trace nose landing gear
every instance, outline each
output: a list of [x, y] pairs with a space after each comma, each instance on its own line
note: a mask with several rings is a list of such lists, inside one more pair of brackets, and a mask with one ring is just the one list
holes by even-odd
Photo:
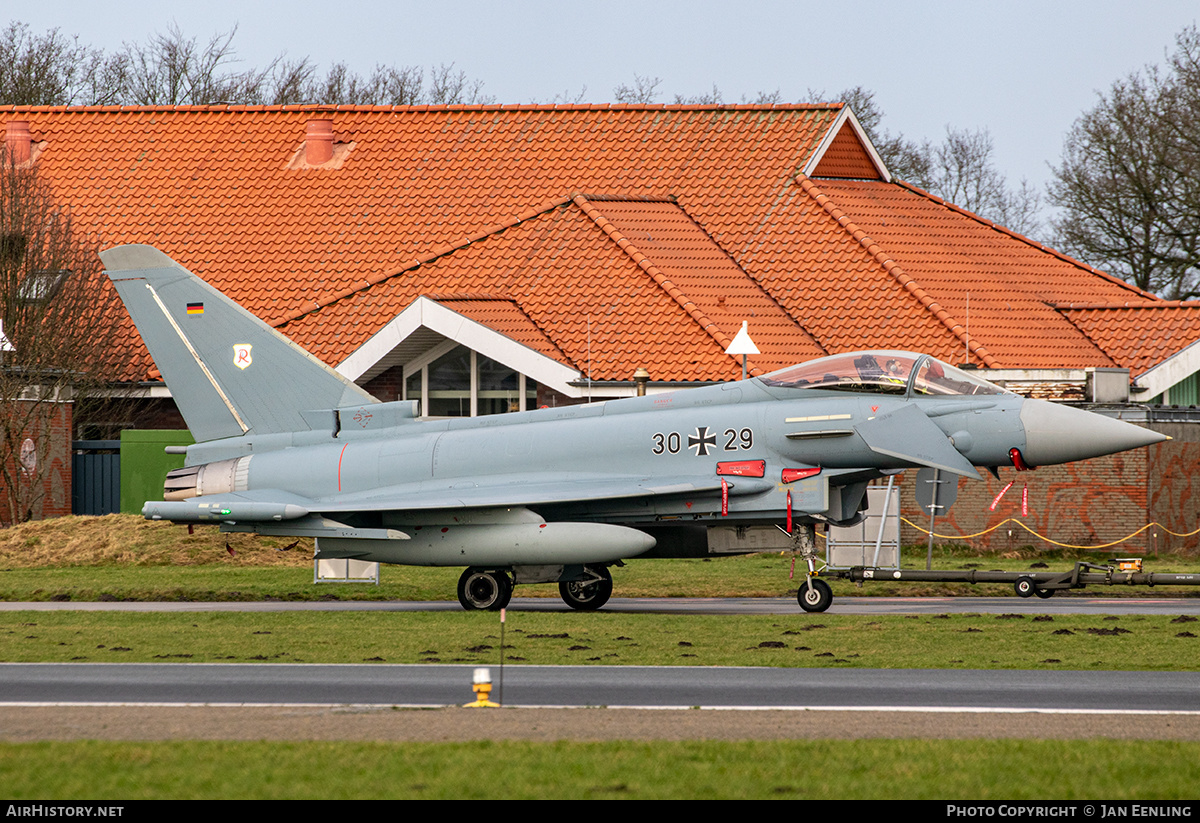
[[802, 609], [809, 612], [824, 612], [832, 602], [833, 596], [831, 588], [825, 581], [815, 577], [809, 577], [806, 582], [802, 583], [799, 589], [797, 599]]

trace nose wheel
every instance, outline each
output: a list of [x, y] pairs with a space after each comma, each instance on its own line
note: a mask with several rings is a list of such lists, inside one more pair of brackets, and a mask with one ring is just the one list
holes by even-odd
[[457, 591], [460, 604], [467, 610], [486, 610], [497, 611], [507, 607], [512, 595], [513, 583], [508, 574], [502, 571], [491, 571], [472, 567], [465, 570], [459, 580]]
[[799, 554], [807, 567], [807, 575], [798, 590], [797, 599], [801, 608], [808, 612], [823, 612], [829, 608], [833, 600], [832, 590], [828, 583], [817, 577], [817, 556], [815, 542], [815, 529], [812, 524], [801, 525], [789, 533], [793, 541], [793, 551]]
[[828, 609], [833, 599], [833, 594], [830, 585], [820, 578], [810, 577], [799, 587], [797, 598], [802, 609], [809, 612], [822, 612]]

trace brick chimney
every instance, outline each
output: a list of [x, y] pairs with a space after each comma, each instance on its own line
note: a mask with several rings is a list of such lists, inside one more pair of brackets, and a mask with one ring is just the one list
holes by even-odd
[[32, 140], [28, 121], [14, 120], [6, 122], [5, 133], [5, 144], [13, 161], [18, 164], [30, 161]]
[[331, 120], [310, 120], [307, 125], [305, 145], [305, 161], [310, 167], [325, 164], [333, 158], [334, 140], [333, 125]]

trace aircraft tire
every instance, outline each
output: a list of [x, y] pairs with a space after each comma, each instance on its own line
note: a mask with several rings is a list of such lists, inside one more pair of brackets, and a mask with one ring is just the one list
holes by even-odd
[[1014, 584], [1015, 593], [1022, 598], [1028, 598], [1034, 595], [1037, 590], [1035, 582], [1032, 577], [1022, 576], [1017, 579]]
[[583, 611], [597, 610], [606, 604], [610, 598], [613, 590], [613, 583], [611, 575], [607, 567], [590, 567], [590, 571], [594, 572], [602, 578], [597, 581], [583, 581], [559, 582], [560, 595], [564, 602], [573, 609]]
[[513, 588], [512, 581], [506, 573], [501, 571], [491, 571], [472, 567], [465, 570], [459, 580], [457, 590], [459, 602], [467, 610], [485, 610], [496, 611], [506, 608], [511, 599]]
[[832, 602], [833, 598], [831, 587], [823, 579], [811, 578], [811, 589], [808, 581], [801, 583], [797, 597], [799, 605], [807, 612], [822, 612], [828, 609]]

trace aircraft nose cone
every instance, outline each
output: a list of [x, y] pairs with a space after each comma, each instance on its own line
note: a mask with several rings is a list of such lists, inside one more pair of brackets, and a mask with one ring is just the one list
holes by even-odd
[[1021, 408], [1020, 417], [1026, 436], [1026, 446], [1021, 455], [1029, 466], [1056, 464], [1088, 459], [1149, 445], [1167, 440], [1166, 436], [1135, 425], [1094, 413], [1040, 400], [1025, 400]]

